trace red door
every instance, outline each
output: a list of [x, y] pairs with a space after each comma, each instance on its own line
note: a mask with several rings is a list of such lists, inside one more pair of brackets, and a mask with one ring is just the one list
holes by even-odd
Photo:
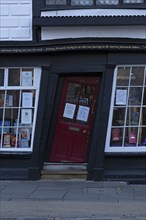
[[65, 80], [63, 90], [56, 126], [50, 160], [52, 162], [86, 162], [88, 148], [93, 122], [96, 105], [97, 98], [99, 90], [100, 82], [100, 77], [67, 77]]

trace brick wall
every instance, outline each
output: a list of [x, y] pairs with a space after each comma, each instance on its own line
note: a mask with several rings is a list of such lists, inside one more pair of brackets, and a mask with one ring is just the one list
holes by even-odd
[[25, 41], [32, 40], [32, 0], [0, 0], [0, 41], [20, 41], [24, 40]]

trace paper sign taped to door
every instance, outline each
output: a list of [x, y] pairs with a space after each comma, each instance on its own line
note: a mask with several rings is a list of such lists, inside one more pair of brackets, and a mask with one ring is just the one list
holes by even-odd
[[71, 119], [73, 119], [75, 111], [76, 105], [75, 104], [67, 103], [65, 105], [64, 114], [63, 112], [63, 117]]
[[78, 120], [82, 121], [87, 122], [90, 108], [85, 106], [81, 106], [80, 104], [77, 115], [77, 120]]

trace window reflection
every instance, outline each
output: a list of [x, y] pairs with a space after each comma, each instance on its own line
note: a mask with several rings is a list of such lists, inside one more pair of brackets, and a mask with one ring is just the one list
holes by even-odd
[[120, 67], [118, 68], [117, 81], [117, 86], [128, 86], [129, 82], [130, 71], [130, 67]]
[[143, 85], [144, 75], [144, 67], [133, 67], [131, 73], [131, 80], [130, 85], [137, 86], [142, 86]]
[[122, 108], [118, 107], [119, 108], [114, 107], [113, 118], [113, 120], [112, 125], [115, 126], [119, 126], [117, 125], [123, 126], [124, 125], [125, 117], [125, 112], [126, 108]]
[[135, 87], [131, 87], [129, 93], [129, 105], [141, 105], [142, 91], [142, 86], [141, 88], [137, 87], [139, 88]]
[[11, 86], [20, 86], [20, 69], [9, 69], [8, 80], [8, 85]]
[[127, 110], [127, 117], [126, 124], [129, 125], [139, 125], [140, 112], [140, 108], [134, 107], [129, 107]]
[[73, 83], [69, 83], [67, 91], [66, 100], [66, 102], [77, 103], [78, 103], [79, 98], [80, 90], [81, 85]]

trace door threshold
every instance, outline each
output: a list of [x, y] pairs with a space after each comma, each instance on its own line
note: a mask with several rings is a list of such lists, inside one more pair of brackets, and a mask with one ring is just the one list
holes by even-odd
[[43, 170], [49, 170], [47, 171], [51, 170], [50, 171], [56, 170], [60, 171], [59, 170], [63, 171], [64, 169], [64, 171], [67, 170], [73, 170], [71, 171], [75, 170], [78, 171], [76, 170], [85, 171], [87, 170], [87, 163], [70, 163], [72, 162], [67, 163], [63, 162], [59, 163], [55, 163], [45, 162], [43, 168]]

